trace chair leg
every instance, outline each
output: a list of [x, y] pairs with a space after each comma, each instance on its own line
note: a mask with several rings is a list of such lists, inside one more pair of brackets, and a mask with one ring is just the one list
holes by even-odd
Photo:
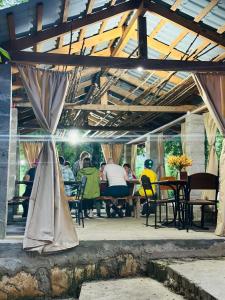
[[168, 222], [168, 203], [166, 203], [166, 222]]
[[204, 228], [204, 215], [205, 209], [204, 211], [205, 206], [203, 204], [201, 207], [201, 227]]
[[159, 222], [161, 223], [162, 222], [161, 217], [162, 214], [161, 205], [159, 205]]
[[157, 205], [155, 205], [155, 229], [157, 229]]
[[147, 204], [146, 218], [146, 226], [148, 226], [149, 210], [149, 203], [147, 199], [146, 206]]
[[217, 213], [218, 215], [217, 203], [215, 203], [215, 226], [217, 223]]

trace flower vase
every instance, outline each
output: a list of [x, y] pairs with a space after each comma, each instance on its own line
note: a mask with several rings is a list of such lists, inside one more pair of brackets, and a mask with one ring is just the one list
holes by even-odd
[[177, 174], [176, 179], [178, 180], [182, 179], [180, 177], [180, 172], [181, 174], [180, 170], [177, 170]]

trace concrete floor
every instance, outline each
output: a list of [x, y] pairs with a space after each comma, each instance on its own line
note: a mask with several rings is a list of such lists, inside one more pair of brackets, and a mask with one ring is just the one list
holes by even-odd
[[160, 283], [152, 279], [148, 278], [134, 278], [132, 279], [124, 279], [103, 281], [93, 282], [83, 284], [80, 295], [79, 300], [119, 300], [117, 299], [126, 300], [181, 300], [185, 298], [172, 292]]
[[[85, 227], [83, 228], [75, 224], [80, 241], [108, 240], [149, 240], [160, 239], [164, 240], [169, 239], [180, 239], [184, 240], [193, 239], [200, 240], [221, 239], [225, 239], [220, 237], [216, 236], [214, 232], [214, 227], [210, 230], [190, 230], [187, 234], [186, 230], [179, 230], [173, 227], [161, 227], [157, 229], [151, 226], [147, 227], [145, 225], [145, 218], [141, 217], [140, 219], [130, 218], [114, 218], [116, 219], [101, 218], [85, 219]], [[15, 223], [15, 224], [7, 226], [7, 240], [21, 241], [24, 231], [25, 223]], [[150, 217], [150, 224], [153, 224], [154, 217]]]

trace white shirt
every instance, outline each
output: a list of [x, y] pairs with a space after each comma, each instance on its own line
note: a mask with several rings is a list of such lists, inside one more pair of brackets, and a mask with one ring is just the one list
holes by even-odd
[[104, 169], [103, 174], [103, 178], [107, 180], [108, 180], [109, 187], [110, 186], [125, 186], [127, 185], [126, 180], [128, 180], [126, 172], [122, 166], [115, 164], [107, 164]]

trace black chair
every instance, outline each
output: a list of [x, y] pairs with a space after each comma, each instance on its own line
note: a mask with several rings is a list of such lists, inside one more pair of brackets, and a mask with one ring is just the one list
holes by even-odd
[[[168, 223], [168, 204], [171, 203], [173, 207], [173, 213], [175, 213], [174, 211], [174, 207], [175, 199], [173, 198], [167, 198], [165, 199], [161, 198], [157, 198], [157, 196], [154, 192], [151, 181], [150, 180], [146, 175], [142, 175], [141, 180], [142, 186], [144, 190], [147, 207], [146, 218], [146, 226], [150, 226], [148, 224], [148, 220], [150, 213], [154, 213], [155, 217], [154, 227], [157, 228], [157, 220], [158, 206], [159, 208], [159, 217], [160, 217], [159, 221], [161, 224], [161, 207], [162, 205], [166, 205], [166, 223]], [[165, 187], [160, 189], [165, 190], [163, 189], [167, 190], [171, 189], [170, 187], [166, 186]], [[149, 190], [150, 190], [152, 195], [148, 197], [147, 192]], [[164, 180], [169, 178], [170, 177], [166, 178], [164, 176]]]
[[[198, 173], [188, 176], [188, 192], [187, 207], [188, 221], [188, 225], [197, 225], [193, 223], [193, 207], [196, 206], [200, 206], [201, 208], [201, 228], [206, 229], [208, 228], [204, 228], [205, 207], [208, 206], [214, 206], [215, 214], [215, 223], [217, 219], [217, 205], [218, 201], [217, 198], [219, 186], [219, 183], [218, 176], [208, 173]], [[192, 198], [191, 193], [191, 191], [195, 190], [215, 190], [215, 199], [208, 199]]]
[[71, 197], [73, 199], [68, 201], [71, 208], [75, 209], [75, 214], [76, 222], [80, 225], [81, 221], [82, 222], [82, 226], [84, 229], [84, 222], [83, 203], [83, 198], [87, 180], [87, 177], [83, 175], [81, 181], [74, 184], [75, 194], [75, 195]]

